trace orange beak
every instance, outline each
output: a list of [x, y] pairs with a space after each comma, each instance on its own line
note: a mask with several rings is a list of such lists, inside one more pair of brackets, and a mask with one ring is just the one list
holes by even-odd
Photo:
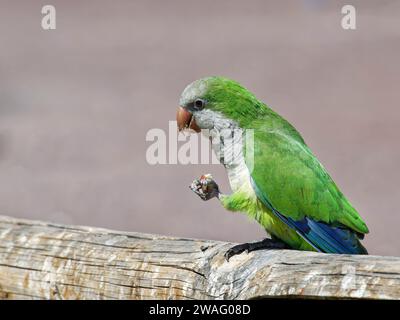
[[200, 132], [201, 130], [196, 123], [194, 119], [192, 114], [184, 108], [183, 107], [179, 107], [177, 113], [177, 120], [178, 130], [181, 131], [187, 128], [189, 128], [195, 131], [196, 132]]

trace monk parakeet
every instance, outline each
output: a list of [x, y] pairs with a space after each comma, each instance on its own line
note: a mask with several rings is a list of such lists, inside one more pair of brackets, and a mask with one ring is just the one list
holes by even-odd
[[197, 132], [206, 131], [209, 136], [220, 139], [220, 144], [213, 143], [214, 152], [219, 153], [226, 137], [220, 134], [222, 130], [228, 130], [244, 132], [250, 128], [253, 134], [252, 159], [250, 164], [246, 156], [247, 148], [242, 144], [235, 162], [227, 164], [220, 153], [221, 162], [226, 168], [233, 193], [229, 195], [222, 194], [211, 175], [205, 175], [193, 181], [191, 189], [205, 201], [216, 197], [227, 210], [243, 212], [258, 221], [271, 237], [258, 242], [241, 244], [230, 249], [226, 254], [227, 259], [244, 251], [250, 251], [265, 248], [288, 248], [328, 253], [351, 254], [367, 254], [367, 250], [361, 245], [360, 241], [368, 231], [368, 227], [357, 212], [336, 185], [328, 173], [309, 148], [298, 131], [287, 121], [258, 99], [252, 93], [235, 81], [221, 77], [209, 77], [195, 81], [187, 86], [181, 95], [177, 118], [178, 130], [190, 128]]

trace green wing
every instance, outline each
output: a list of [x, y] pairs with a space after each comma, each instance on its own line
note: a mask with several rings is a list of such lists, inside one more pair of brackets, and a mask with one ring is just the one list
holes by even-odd
[[[340, 191], [324, 168], [310, 150], [299, 135], [292, 135], [278, 129], [270, 130], [261, 127], [254, 129], [254, 164], [247, 163], [248, 167], [252, 169], [251, 175], [258, 197], [278, 215], [287, 224], [303, 236], [309, 243], [323, 251], [335, 252], [334, 246], [331, 242], [339, 241], [337, 233], [345, 232], [339, 237], [347, 238], [351, 229], [360, 235], [368, 232], [368, 228], [357, 212]], [[319, 237], [325, 239], [333, 236], [335, 239], [329, 239], [325, 247], [329, 247], [330, 249], [321, 248]], [[251, 157], [246, 157], [246, 162], [250, 161]], [[307, 238], [307, 232], [311, 232]]]

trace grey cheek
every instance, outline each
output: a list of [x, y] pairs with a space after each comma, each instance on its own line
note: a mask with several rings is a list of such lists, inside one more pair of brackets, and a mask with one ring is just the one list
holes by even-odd
[[212, 129], [214, 126], [214, 122], [213, 117], [208, 114], [206, 114], [198, 112], [199, 113], [194, 113], [194, 118], [198, 126], [203, 129]]

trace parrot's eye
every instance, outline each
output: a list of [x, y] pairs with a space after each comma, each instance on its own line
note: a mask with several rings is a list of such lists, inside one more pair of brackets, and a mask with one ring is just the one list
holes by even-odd
[[201, 110], [203, 109], [205, 105], [205, 101], [201, 99], [196, 99], [194, 102], [194, 106], [197, 110]]

